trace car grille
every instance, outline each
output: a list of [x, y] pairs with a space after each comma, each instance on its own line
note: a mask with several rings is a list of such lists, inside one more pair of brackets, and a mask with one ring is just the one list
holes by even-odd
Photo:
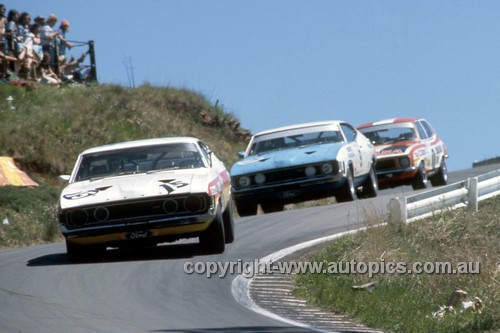
[[389, 170], [396, 169], [396, 163], [395, 159], [391, 158], [389, 159], [377, 160], [376, 167], [376, 169], [381, 171], [384, 170]]
[[[319, 164], [305, 165], [297, 167], [282, 169], [278, 169], [270, 171], [265, 171], [260, 173], [261, 174], [265, 175], [266, 179], [265, 183], [260, 185], [270, 185], [293, 181], [303, 180], [307, 180], [330, 175], [335, 175], [339, 172], [338, 165], [338, 161], [326, 161]], [[332, 164], [333, 168], [332, 172], [329, 174], [323, 174], [321, 171], [321, 166], [326, 163]], [[316, 171], [314, 176], [307, 176], [305, 173], [305, 169], [309, 166], [315, 167]], [[247, 175], [251, 180], [251, 184], [248, 188], [260, 186], [255, 182], [255, 175], [259, 173]], [[233, 177], [232, 183], [241, 188], [238, 184], [238, 177]]]
[[125, 202], [106, 204], [98, 206], [67, 210], [61, 217], [61, 222], [71, 227], [93, 224], [105, 224], [127, 222], [127, 223], [142, 222], [156, 218], [164, 218], [206, 213], [212, 204], [212, 198], [205, 194], [198, 194], [196, 195], [158, 198], [153, 200], [129, 201]]

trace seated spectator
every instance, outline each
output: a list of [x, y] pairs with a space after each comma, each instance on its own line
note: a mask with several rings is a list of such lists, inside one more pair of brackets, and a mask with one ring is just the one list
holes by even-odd
[[44, 52], [42, 61], [39, 67], [39, 74], [38, 72], [40, 82], [45, 83], [51, 85], [55, 85], [59, 86], [61, 83], [61, 81], [57, 75], [52, 69], [51, 64], [51, 58], [49, 53], [48, 52]]
[[61, 78], [64, 80], [77, 82], [82, 84], [84, 75], [80, 72], [84, 69], [89, 66], [81, 66], [81, 64], [85, 59], [87, 52], [85, 52], [76, 60], [72, 55], [68, 62], [66, 58], [61, 58], [60, 64]]
[[61, 21], [61, 24], [58, 31], [59, 31], [59, 36], [58, 34], [59, 42], [59, 55], [65, 57], [66, 55], [66, 48], [72, 49], [73, 45], [69, 42], [68, 42], [66, 38], [66, 34], [68, 33], [70, 25], [68, 20], [66, 20], [66, 19]]

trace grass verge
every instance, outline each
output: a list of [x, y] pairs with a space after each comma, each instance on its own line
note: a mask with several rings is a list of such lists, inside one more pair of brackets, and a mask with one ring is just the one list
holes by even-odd
[[[481, 202], [479, 213], [463, 209], [443, 213], [424, 220], [405, 225], [395, 224], [375, 228], [342, 238], [330, 244], [308, 261], [328, 263], [341, 261], [372, 262], [404, 262], [410, 264], [417, 262], [451, 262], [455, 268], [461, 262], [480, 262], [480, 274], [378, 274], [371, 278], [366, 274], [298, 274], [296, 279], [297, 287], [295, 293], [313, 303], [333, 311], [345, 313], [363, 322], [370, 327], [385, 329], [396, 332], [461, 332], [494, 331], [500, 329], [500, 272], [498, 266], [500, 262], [500, 196]], [[431, 315], [446, 303], [455, 287], [467, 291], [469, 300], [479, 296], [484, 305], [481, 312], [457, 309], [456, 313], [447, 313], [441, 318], [436, 318]], [[378, 281], [378, 288], [373, 291], [363, 291], [355, 290], [351, 287], [374, 281]]]
[[0, 189], [0, 202], [2, 203], [0, 207], [0, 246], [11, 247], [23, 245], [30, 245], [55, 241], [60, 239], [57, 217], [57, 208], [56, 206], [60, 190], [59, 188], [49, 185], [42, 185], [38, 187], [27, 187], [5, 186]]

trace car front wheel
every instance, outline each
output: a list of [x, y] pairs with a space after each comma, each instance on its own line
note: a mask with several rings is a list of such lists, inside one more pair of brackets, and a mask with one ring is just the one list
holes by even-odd
[[235, 200], [235, 204], [239, 215], [242, 217], [256, 215], [257, 213], [257, 204], [258, 203]]
[[284, 210], [284, 204], [268, 202], [269, 203], [261, 203], [262, 210], [267, 214], [268, 213], [280, 212]]
[[446, 162], [443, 160], [437, 174], [430, 178], [430, 179], [432, 186], [442, 186], [447, 184], [447, 178], [448, 178]]
[[208, 228], [201, 234], [199, 238], [202, 249], [204, 253], [211, 254], [216, 254], [223, 253], [225, 249], [225, 240], [224, 223], [221, 211], [220, 204], [217, 210], [216, 216]]
[[229, 201], [225, 210], [222, 216], [224, 224], [225, 242], [227, 244], [232, 243], [234, 240], [234, 219], [232, 209], [232, 203], [233, 202]]
[[66, 240], [66, 247], [68, 260], [71, 262], [77, 262], [90, 260], [95, 259], [104, 252], [104, 248], [98, 247], [99, 246], [83, 245], [75, 244]]
[[369, 174], [367, 178], [364, 182], [362, 186], [362, 190], [360, 194], [361, 194], [362, 198], [372, 198], [377, 196], [378, 188], [378, 182], [376, 174], [373, 165], [370, 170]]
[[352, 170], [349, 166], [349, 168], [346, 173], [346, 178], [344, 183], [336, 195], [336, 198], [337, 202], [345, 202], [352, 201], [356, 199], [356, 192], [355, 190]]
[[426, 171], [425, 173], [424, 165], [425, 164], [421, 163], [418, 170], [417, 174], [414, 179], [412, 183], [412, 188], [415, 190], [421, 189], [425, 189], [427, 187], [428, 179]]

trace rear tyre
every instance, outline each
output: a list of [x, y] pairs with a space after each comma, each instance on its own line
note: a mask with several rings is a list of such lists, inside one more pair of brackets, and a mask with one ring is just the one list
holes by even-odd
[[370, 170], [369, 175], [365, 181], [362, 186], [361, 197], [364, 198], [372, 198], [377, 196], [378, 188], [378, 182], [376, 174], [373, 165]]
[[261, 203], [261, 207], [265, 214], [269, 213], [280, 212], [284, 210], [284, 204], [276, 203], [272, 203]]
[[235, 199], [235, 204], [239, 215], [242, 217], [256, 215], [257, 213], [257, 203], [240, 201], [236, 200]]
[[414, 179], [412, 183], [412, 188], [415, 190], [423, 189], [427, 188], [428, 180], [427, 173], [425, 172], [424, 165], [425, 164], [421, 163], [418, 170], [417, 174]]
[[225, 241], [224, 222], [223, 220], [220, 205], [217, 210], [216, 216], [208, 228], [199, 237], [201, 247], [204, 253], [209, 254], [216, 254], [223, 253], [225, 249]]
[[224, 224], [225, 242], [227, 244], [231, 244], [234, 240], [234, 221], [232, 209], [232, 203], [233, 202], [229, 201], [225, 210], [222, 216]]
[[352, 201], [356, 199], [356, 192], [355, 190], [352, 170], [349, 166], [349, 168], [346, 173], [346, 178], [344, 183], [336, 195], [336, 198], [337, 202], [347, 202]]
[[446, 162], [443, 160], [437, 174], [430, 178], [430, 179], [432, 186], [442, 186], [447, 184], [448, 175], [447, 170]]

